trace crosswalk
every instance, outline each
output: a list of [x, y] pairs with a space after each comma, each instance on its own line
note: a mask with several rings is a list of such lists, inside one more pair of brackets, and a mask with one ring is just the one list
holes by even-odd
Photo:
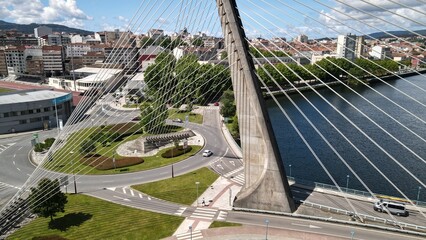
[[193, 212], [189, 218], [192, 218], [204, 220], [208, 220], [210, 221], [214, 219], [218, 211], [217, 209], [207, 208], [203, 208], [197, 207], [194, 212]]
[[0, 144], [0, 154], [4, 151], [16, 143], [10, 143], [8, 144]]
[[176, 235], [176, 238], [179, 240], [180, 240], [201, 239], [203, 238], [202, 232], [198, 230], [194, 230], [196, 231], [189, 231], [189, 232]]
[[141, 199], [153, 200], [152, 199], [150, 196], [146, 195], [143, 194], [137, 191], [132, 189], [129, 187], [111, 187], [106, 189], [116, 192], [122, 192], [124, 194], [129, 195], [133, 197], [137, 197]]
[[244, 173], [243, 168], [244, 170], [243, 166], [225, 174], [224, 177], [228, 178], [232, 181], [242, 186], [245, 182]]

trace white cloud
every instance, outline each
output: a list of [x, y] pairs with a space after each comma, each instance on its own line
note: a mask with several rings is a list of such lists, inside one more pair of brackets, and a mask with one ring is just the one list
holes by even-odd
[[3, 19], [10, 19], [17, 23], [25, 24], [32, 23], [52, 23], [61, 24], [72, 27], [84, 27], [84, 20], [91, 20], [92, 18], [79, 9], [76, 3], [76, 0], [49, 0], [47, 7], [39, 0], [0, 0], [0, 17]]
[[323, 10], [319, 18], [319, 19], [327, 27], [343, 33], [351, 32], [356, 34], [376, 32], [381, 31], [399, 30], [424, 28], [426, 24], [423, 24], [424, 14], [418, 12], [426, 12], [426, 3], [415, 0], [371, 0], [367, 1], [363, 0], [355, 0], [349, 1], [337, 0], [335, 6], [331, 9]]

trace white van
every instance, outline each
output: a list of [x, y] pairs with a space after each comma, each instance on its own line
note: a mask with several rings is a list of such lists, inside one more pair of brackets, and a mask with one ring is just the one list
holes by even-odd
[[407, 216], [409, 215], [408, 211], [407, 211], [404, 203], [388, 201], [388, 200], [381, 199], [381, 200], [375, 203], [374, 206], [374, 210], [381, 212], [387, 212], [400, 216]]

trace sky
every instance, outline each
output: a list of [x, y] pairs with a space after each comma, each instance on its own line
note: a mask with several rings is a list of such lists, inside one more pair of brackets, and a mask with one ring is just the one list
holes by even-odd
[[[251, 37], [263, 37], [280, 36], [290, 38], [301, 34], [305, 34], [311, 37], [334, 37], [340, 34], [351, 33], [355, 34], [394, 30], [408, 30], [426, 29], [425, 25], [426, 2], [418, 0], [267, 0], [237, 0], [247, 35]], [[83, 29], [91, 31], [98, 31], [118, 29], [122, 30], [129, 29], [137, 33], [144, 33], [151, 27], [161, 28], [171, 33], [186, 26], [190, 31], [200, 31], [210, 34], [216, 35], [220, 34], [219, 24], [214, 0], [74, 0], [0, 0], [0, 19], [16, 23], [54, 23]], [[188, 13], [199, 15], [193, 19]], [[136, 24], [135, 18], [143, 24]]]

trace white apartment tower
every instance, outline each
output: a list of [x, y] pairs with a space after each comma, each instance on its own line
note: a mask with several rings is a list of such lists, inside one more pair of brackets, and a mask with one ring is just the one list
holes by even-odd
[[338, 36], [337, 47], [337, 57], [340, 58], [345, 58], [351, 61], [355, 59], [356, 53], [356, 45], [357, 35], [348, 34], [346, 35], [340, 35]]

